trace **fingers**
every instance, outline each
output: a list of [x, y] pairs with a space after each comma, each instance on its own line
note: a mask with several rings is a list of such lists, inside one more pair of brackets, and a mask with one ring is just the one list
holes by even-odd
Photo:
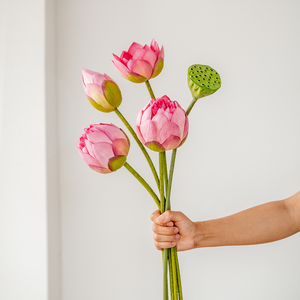
[[[159, 210], [156, 210], [151, 216], [151, 220], [156, 223], [158, 224], [165, 225], [167, 224], [169, 226], [168, 222], [178, 222], [183, 221], [186, 217], [183, 213], [174, 211], [167, 211], [162, 214], [160, 214]], [[174, 224], [170, 225], [173, 226], [173, 225]]]
[[176, 241], [170, 242], [157, 242], [155, 241], [154, 243], [157, 250], [161, 250], [169, 248], [171, 248], [177, 245], [177, 242]]

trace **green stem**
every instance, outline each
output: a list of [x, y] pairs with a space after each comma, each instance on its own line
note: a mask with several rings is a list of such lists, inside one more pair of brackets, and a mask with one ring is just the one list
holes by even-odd
[[178, 289], [179, 295], [179, 300], [183, 300], [182, 290], [181, 281], [180, 271], [179, 267], [179, 263], [178, 258], [176, 245], [174, 248], [176, 249], [175, 256], [175, 257], [177, 276]]
[[177, 149], [173, 149], [172, 154], [169, 173], [168, 185], [166, 199], [166, 210], [170, 210], [171, 208], [170, 201], [171, 189], [173, 176], [175, 164], [176, 155], [177, 151]]
[[176, 260], [176, 247], [172, 247], [174, 248], [171, 248], [171, 258], [170, 263], [172, 263], [173, 277], [173, 286], [174, 300], [178, 300], [178, 284], [177, 277]]
[[193, 98], [193, 99], [190, 104], [186, 111], [186, 114], [189, 115], [189, 114], [192, 109], [194, 105], [197, 101], [198, 99]]
[[164, 189], [164, 161], [165, 151], [161, 152], [159, 152], [159, 163], [160, 181], [160, 209], [161, 215], [165, 210], [165, 206]]
[[171, 250], [169, 247], [168, 251], [169, 255], [169, 269], [170, 283], [171, 299], [172, 300], [174, 300], [174, 295], [173, 290], [174, 292], [173, 276], [173, 272], [171, 260]]
[[163, 259], [163, 300], [168, 300], [168, 258], [169, 260], [168, 253], [168, 249], [163, 249], [162, 253]]
[[148, 184], [127, 162], [125, 162], [124, 166], [138, 181], [142, 184], [152, 197], [153, 198], [155, 202], [158, 207], [159, 209], [160, 207], [160, 201], [157, 196], [153, 190]]
[[[168, 180], [167, 167], [166, 154], [164, 150], [163, 155], [163, 171], [164, 183], [165, 193], [167, 193], [168, 187]], [[166, 208], [165, 206], [165, 210], [167, 210]]]
[[151, 99], [156, 99], [151, 86], [149, 81], [148, 80], [145, 82], [150, 95]]
[[148, 153], [143, 145], [140, 141], [135, 132], [131, 126], [127, 121], [126, 119], [116, 107], [115, 110], [114, 110], [118, 116], [130, 132], [139, 146], [143, 153], [151, 169], [156, 182], [158, 189], [160, 186], [160, 184], [157, 172], [156, 171], [155, 167]]
[[[165, 206], [164, 187], [164, 160], [165, 152], [160, 152], [159, 155], [159, 164], [160, 184], [160, 211], [162, 214], [165, 210]], [[168, 251], [167, 249], [163, 249], [162, 253], [163, 257], [163, 300], [168, 300]]]

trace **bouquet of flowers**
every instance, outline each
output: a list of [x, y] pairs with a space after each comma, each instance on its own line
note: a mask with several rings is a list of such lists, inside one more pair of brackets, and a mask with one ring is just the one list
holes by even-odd
[[[189, 128], [188, 115], [199, 98], [210, 95], [217, 91], [221, 85], [220, 75], [210, 66], [196, 64], [189, 67], [188, 72], [188, 85], [193, 98], [187, 110], [182, 109], [178, 102], [170, 100], [168, 96], [155, 97], [149, 81], [160, 74], [164, 65], [164, 47], [160, 48], [154, 39], [151, 44], [143, 46], [134, 42], [127, 51], [123, 51], [120, 57], [113, 54], [112, 62], [121, 76], [134, 83], [145, 83], [149, 92], [151, 100], [139, 113], [136, 120], [135, 131], [118, 109], [122, 101], [122, 94], [116, 82], [107, 75], [83, 69], [82, 74], [83, 85], [87, 98], [94, 108], [104, 113], [115, 112], [125, 125], [143, 153], [153, 174], [157, 187], [157, 194], [151, 187], [127, 161], [130, 145], [129, 138], [123, 130], [112, 124], [94, 124], [87, 128], [77, 144], [77, 148], [84, 161], [95, 171], [104, 174], [114, 172], [123, 166], [142, 184], [152, 197], [161, 213], [171, 209], [170, 196], [177, 149], [184, 143], [188, 135]], [[168, 299], [170, 290], [171, 300], [183, 300], [178, 258], [176, 247], [162, 250], [163, 262], [163, 300]], [[145, 147], [158, 153], [159, 168], [158, 172]], [[168, 166], [165, 151], [172, 150], [171, 160]]]

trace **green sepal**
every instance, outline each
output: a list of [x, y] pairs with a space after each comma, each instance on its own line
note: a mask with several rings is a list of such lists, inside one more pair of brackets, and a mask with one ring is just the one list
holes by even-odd
[[104, 91], [106, 100], [109, 104], [111, 106], [114, 108], [116, 108], [120, 105], [122, 101], [122, 97], [121, 92], [118, 86], [115, 82], [111, 81], [105, 81], [104, 86]]
[[155, 141], [151, 141], [153, 142], [149, 142], [145, 143], [145, 146], [149, 148], [149, 149], [154, 151], [159, 152], [165, 151], [165, 150], [160, 143], [159, 143]]
[[111, 171], [115, 171], [122, 167], [125, 164], [126, 160], [126, 156], [117, 156], [110, 158], [108, 162], [108, 166]]
[[159, 59], [156, 64], [154, 71], [151, 77], [152, 78], [154, 78], [160, 74], [162, 70], [164, 65], [164, 61], [163, 59]]
[[127, 75], [127, 79], [132, 82], [137, 83], [142, 83], [148, 80], [147, 79], [147, 78], [144, 77], [139, 75], [135, 75], [132, 73], [128, 73]]
[[212, 68], [206, 65], [193, 64], [195, 65], [190, 66], [188, 70], [188, 85], [194, 99], [198, 99], [212, 94], [216, 92], [221, 86], [221, 79], [219, 74]]
[[112, 107], [112, 109], [107, 109], [100, 105], [96, 102], [88, 97], [87, 97], [92, 106], [98, 110], [102, 112], [107, 113], [111, 112], [115, 109]]

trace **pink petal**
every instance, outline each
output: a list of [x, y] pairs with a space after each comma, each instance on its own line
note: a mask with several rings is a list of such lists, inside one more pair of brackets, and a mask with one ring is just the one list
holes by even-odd
[[142, 49], [143, 47], [143, 46], [135, 42], [133, 43], [132, 44], [128, 50], [128, 54], [129, 53], [133, 56], [135, 51], [138, 49]]
[[158, 56], [158, 60], [160, 58], [164, 59], [164, 50], [163, 45], [161, 49], [161, 50]]
[[109, 158], [113, 157], [114, 155], [112, 148], [112, 145], [108, 143], [96, 143], [98, 144], [93, 144], [93, 148], [95, 156], [95, 157], [99, 162], [102, 165], [106, 167], [108, 166], [108, 162]]
[[159, 47], [157, 43], [154, 39], [152, 39], [150, 47], [154, 52], [159, 52]]
[[117, 139], [125, 139], [126, 141], [127, 137], [126, 134], [119, 128], [116, 126], [112, 124], [103, 124], [101, 128], [103, 128], [102, 129], [111, 141], [113, 141]]
[[92, 165], [89, 165], [90, 168], [99, 173], [104, 174], [112, 173], [112, 171], [108, 168], [104, 167], [100, 167]]
[[136, 121], [136, 125], [139, 126], [141, 124], [141, 120], [143, 115], [143, 111], [141, 111], [143, 110], [139, 111]]
[[125, 51], [123, 51], [120, 57], [124, 64], [127, 64], [128, 61], [132, 59], [132, 55]]
[[129, 71], [129, 69], [121, 62], [117, 60], [112, 60], [113, 63], [115, 67], [120, 74], [122, 76], [127, 79], [126, 75]]
[[145, 144], [146, 143], [140, 131], [140, 126], [136, 126], [135, 130], [138, 137], [142, 144]]
[[140, 129], [141, 133], [143, 137], [146, 142], [157, 141], [157, 132], [156, 128], [154, 124], [151, 120], [148, 120], [141, 124]]
[[171, 150], [176, 148], [180, 145], [181, 139], [178, 137], [176, 136], [172, 136], [168, 138], [162, 145], [163, 146], [165, 150]]
[[157, 129], [157, 130], [159, 133], [161, 129], [166, 122], [168, 122], [168, 118], [165, 115], [161, 114], [156, 114], [152, 119], [152, 121], [155, 125]]
[[105, 133], [101, 132], [91, 132], [87, 134], [87, 138], [90, 142], [94, 144], [96, 143], [103, 142], [108, 143], [112, 143], [111, 141]]
[[157, 58], [154, 52], [150, 50], [138, 49], [135, 53], [134, 52], [133, 59], [138, 60], [143, 60], [149, 62], [152, 68], [153, 68], [156, 62]]
[[176, 136], [180, 138], [180, 130], [177, 124], [169, 121], [164, 124], [164, 125], [161, 129], [159, 133], [159, 141], [162, 145], [169, 137], [173, 136]]
[[85, 144], [86, 148], [87, 149], [89, 154], [93, 157], [95, 157], [93, 150], [92, 144], [89, 140], [85, 140]]
[[99, 84], [97, 85], [102, 86], [103, 83], [106, 79], [104, 75], [99, 73], [95, 74], [93, 76], [93, 83], [95, 84]]
[[127, 65], [127, 66], [131, 72], [135, 73], [144, 77], [148, 79], [150, 79], [150, 78], [152, 74], [152, 68], [149, 62], [142, 60], [130, 60]]
[[94, 158], [88, 154], [83, 153], [82, 156], [83, 160], [89, 165], [101, 166], [102, 168], [102, 165]]
[[91, 71], [87, 69], [82, 69], [82, 77], [84, 85], [85, 85], [89, 83], [93, 83], [93, 75], [97, 73], [96, 72]]
[[189, 122], [187, 116], [186, 118], [184, 128], [182, 139], [183, 141], [185, 139], [188, 133], [189, 127]]
[[183, 139], [184, 125], [185, 127], [186, 114], [184, 110], [179, 107], [174, 111], [172, 118], [171, 117], [171, 122], [172, 122], [178, 125], [180, 129], [180, 138]]
[[115, 156], [127, 156], [129, 152], [129, 145], [127, 140], [121, 139], [116, 139], [113, 143], [112, 147]]
[[151, 119], [152, 113], [152, 107], [149, 106], [143, 113], [142, 115], [141, 124], [146, 121]]
[[112, 60], [115, 61], [115, 60], [120, 62], [123, 63], [122, 59], [116, 55], [114, 53], [113, 55], [114, 59]]

